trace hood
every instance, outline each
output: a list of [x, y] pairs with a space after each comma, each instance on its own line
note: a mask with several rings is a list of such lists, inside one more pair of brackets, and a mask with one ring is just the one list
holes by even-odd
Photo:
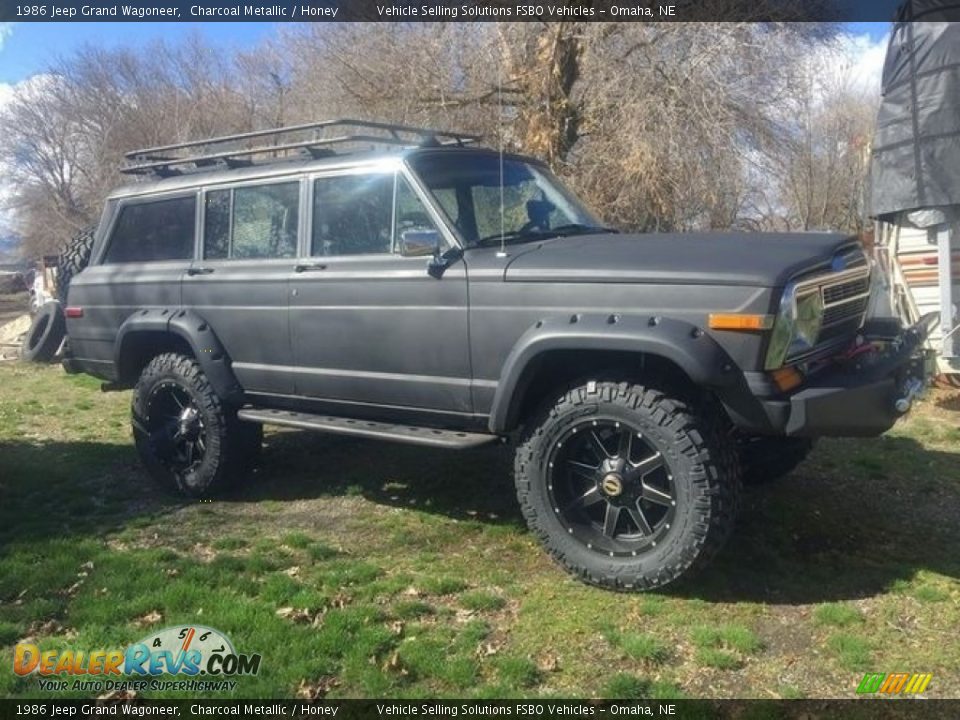
[[642, 283], [731, 285], [761, 287], [779, 287], [798, 274], [829, 267], [835, 255], [856, 243], [855, 238], [839, 234], [815, 233], [692, 233], [688, 234], [602, 234], [557, 238], [529, 246], [516, 246], [510, 249], [517, 253], [505, 270], [505, 281], [524, 282]]

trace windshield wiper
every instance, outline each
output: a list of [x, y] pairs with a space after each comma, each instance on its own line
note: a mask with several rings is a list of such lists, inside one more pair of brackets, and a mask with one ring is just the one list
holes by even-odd
[[538, 239], [542, 238], [541, 231], [531, 231], [523, 232], [519, 230], [514, 230], [501, 233], [492, 234], [479, 239], [475, 244], [477, 246], [483, 246], [498, 243], [502, 240], [508, 244], [512, 242]]
[[571, 236], [572, 235], [600, 233], [604, 234], [620, 232], [614, 228], [602, 226], [594, 226], [576, 223], [572, 223], [559, 226], [548, 231], [543, 231], [551, 237]]
[[498, 243], [502, 240], [506, 244], [517, 242], [524, 242], [583, 234], [600, 233], [619, 233], [617, 229], [600, 226], [592, 226], [583, 224], [571, 223], [548, 229], [523, 231], [519, 230], [506, 231], [502, 235], [498, 233], [484, 237], [477, 241], [476, 246], [483, 246]]

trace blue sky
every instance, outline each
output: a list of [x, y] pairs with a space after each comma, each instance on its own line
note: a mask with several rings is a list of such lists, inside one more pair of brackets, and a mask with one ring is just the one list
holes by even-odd
[[59, 23], [12, 23], [6, 33], [0, 31], [0, 83], [14, 83], [44, 70], [57, 55], [69, 54], [72, 50], [87, 44], [103, 48], [141, 44], [160, 39], [168, 39], [172, 41], [191, 33], [199, 33], [226, 47], [248, 48], [276, 31], [276, 23], [231, 23], [195, 22], [173, 23], [156, 22], [138, 23], [63, 22]]
[[868, 35], [872, 41], [877, 41], [883, 38], [886, 34], [890, 26], [890, 23], [882, 22], [856, 22], [856, 23], [846, 23], [846, 30], [853, 35]]

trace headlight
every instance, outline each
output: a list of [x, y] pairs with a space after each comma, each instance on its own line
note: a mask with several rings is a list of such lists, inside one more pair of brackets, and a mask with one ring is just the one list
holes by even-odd
[[806, 352], [814, 348], [821, 328], [824, 310], [819, 286], [799, 288], [795, 283], [791, 283], [785, 289], [774, 326], [764, 368], [770, 370], [782, 367], [786, 359]]

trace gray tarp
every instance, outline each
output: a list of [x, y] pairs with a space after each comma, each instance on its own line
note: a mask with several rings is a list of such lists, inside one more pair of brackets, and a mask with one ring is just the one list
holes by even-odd
[[960, 0], [910, 0], [900, 10], [893, 28], [883, 71], [882, 96], [873, 148], [871, 172], [872, 215], [881, 216], [923, 208], [940, 208], [951, 216], [957, 210], [946, 206], [960, 206], [960, 23], [946, 20], [960, 20]]

